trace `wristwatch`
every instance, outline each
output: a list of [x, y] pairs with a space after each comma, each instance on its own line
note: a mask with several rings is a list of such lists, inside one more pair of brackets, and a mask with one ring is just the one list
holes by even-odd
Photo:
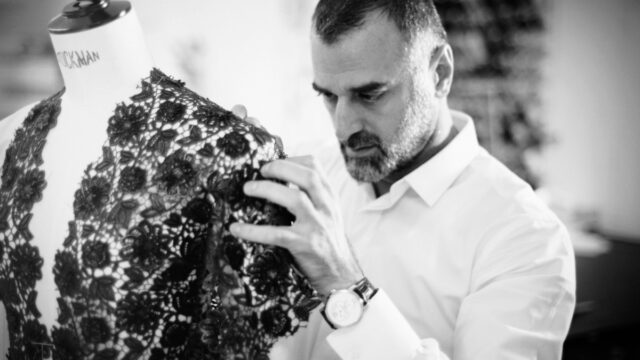
[[332, 290], [324, 303], [321, 313], [329, 325], [334, 329], [343, 328], [357, 323], [361, 318], [368, 303], [379, 290], [373, 286], [366, 277], [348, 288], [336, 290]]

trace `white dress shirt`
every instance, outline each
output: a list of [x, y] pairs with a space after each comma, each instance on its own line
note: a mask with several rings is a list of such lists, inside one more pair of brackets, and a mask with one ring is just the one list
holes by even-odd
[[362, 360], [390, 359], [399, 360], [560, 359], [575, 304], [575, 267], [573, 250], [566, 230], [557, 218], [536, 196], [530, 187], [479, 146], [471, 117], [452, 111], [453, 121], [459, 133], [441, 152], [393, 185], [388, 193], [376, 199], [371, 185], [354, 181], [347, 172], [337, 147], [320, 155], [319, 159], [341, 204], [347, 235], [365, 274], [380, 290], [369, 304], [361, 321], [347, 329], [331, 330], [317, 309], [312, 313], [308, 327], [276, 344], [271, 354], [272, 360], [324, 359]]

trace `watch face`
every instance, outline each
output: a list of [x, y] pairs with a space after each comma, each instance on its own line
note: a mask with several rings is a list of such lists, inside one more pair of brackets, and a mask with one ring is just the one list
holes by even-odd
[[326, 304], [325, 310], [325, 314], [330, 321], [337, 327], [343, 327], [351, 325], [357, 322], [363, 314], [363, 303], [359, 296], [352, 291], [348, 290], [339, 290], [331, 294]]

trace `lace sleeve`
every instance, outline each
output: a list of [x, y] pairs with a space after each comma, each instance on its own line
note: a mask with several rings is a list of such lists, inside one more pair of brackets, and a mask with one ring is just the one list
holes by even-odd
[[228, 232], [228, 225], [237, 220], [254, 223], [289, 224], [292, 219], [290, 214], [276, 205], [243, 196], [242, 185], [246, 180], [259, 178], [259, 167], [265, 162], [284, 156], [281, 145], [267, 132], [235, 117], [229, 112], [185, 88], [183, 84], [155, 70], [141, 83], [140, 92], [117, 106], [108, 126], [109, 143], [103, 147], [103, 156], [87, 168], [74, 202], [75, 219], [69, 223], [69, 235], [62, 250], [57, 253], [54, 274], [59, 291], [60, 327], [53, 329], [54, 358], [144, 359], [266, 359], [268, 351], [278, 337], [290, 335], [306, 322], [310, 311], [317, 303], [312, 289], [294, 267], [290, 254], [281, 248], [270, 248], [236, 239]]

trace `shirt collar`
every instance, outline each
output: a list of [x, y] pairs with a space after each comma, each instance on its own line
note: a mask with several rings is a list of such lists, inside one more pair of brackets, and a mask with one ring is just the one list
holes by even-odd
[[390, 190], [391, 198], [399, 198], [398, 192], [405, 192], [410, 186], [429, 206], [433, 206], [444, 193], [471, 162], [478, 153], [479, 147], [475, 128], [471, 117], [461, 112], [451, 111], [454, 126], [459, 132], [450, 143], [438, 153], [419, 167], [395, 183]]

